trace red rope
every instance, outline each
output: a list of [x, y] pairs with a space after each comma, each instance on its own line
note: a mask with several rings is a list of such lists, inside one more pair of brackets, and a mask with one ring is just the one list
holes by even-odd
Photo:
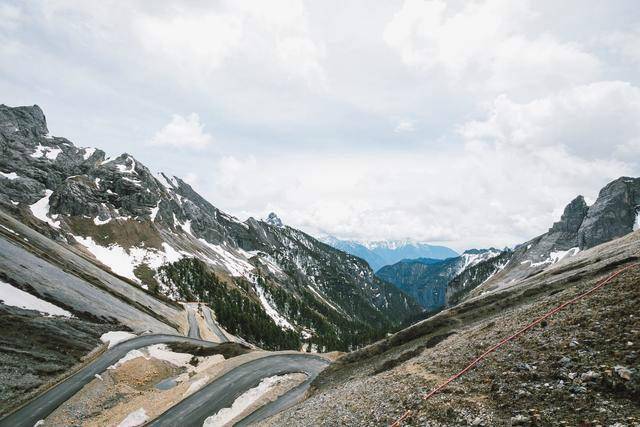
[[[488, 349], [463, 369], [449, 378], [444, 382], [432, 390], [422, 398], [427, 400], [473, 368], [488, 355], [493, 352], [506, 343], [513, 340], [531, 329], [543, 321], [570, 305], [588, 296], [597, 291], [623, 272], [632, 268], [640, 266], [640, 264], [631, 264], [613, 273], [609, 276], [601, 281], [595, 286], [587, 291], [563, 303], [532, 322], [515, 333], [508, 337], [503, 339], [499, 342]], [[411, 410], [407, 410], [403, 415], [392, 424], [391, 427], [399, 427], [402, 422], [411, 415]]]

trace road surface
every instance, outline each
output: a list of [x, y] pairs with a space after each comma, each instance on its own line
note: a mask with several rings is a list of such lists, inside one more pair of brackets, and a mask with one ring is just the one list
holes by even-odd
[[308, 376], [306, 380], [302, 383], [286, 392], [286, 393], [280, 396], [274, 401], [268, 403], [259, 408], [248, 416], [235, 424], [234, 427], [239, 427], [248, 426], [268, 418], [293, 406], [303, 400], [305, 394], [309, 388], [311, 383], [317, 375]]
[[224, 333], [217, 323], [213, 320], [210, 307], [205, 306], [203, 309], [204, 316], [207, 324], [212, 333], [216, 335], [221, 342], [227, 342], [229, 341]]
[[283, 396], [284, 401], [276, 405], [266, 405], [270, 408], [260, 413], [252, 419], [253, 423], [263, 418], [259, 415], [268, 416], [289, 405], [296, 400], [296, 391], [303, 394], [309, 384], [330, 362], [319, 356], [300, 354], [275, 354], [248, 362], [235, 368], [172, 407], [146, 426], [163, 427], [173, 427], [177, 425], [183, 427], [202, 426], [206, 418], [215, 414], [223, 408], [230, 407], [238, 397], [249, 389], [257, 386], [264, 378], [273, 376], [299, 372], [307, 374], [308, 378], [304, 383]]
[[0, 427], [33, 427], [39, 420], [43, 419], [53, 412], [56, 408], [65, 402], [92, 380], [96, 374], [100, 374], [123, 357], [131, 350], [156, 344], [177, 343], [190, 343], [206, 347], [215, 347], [220, 344], [176, 335], [143, 335], [118, 344], [104, 353], [91, 363], [29, 402], [22, 407], [0, 420]]
[[201, 339], [198, 322], [197, 321], [195, 312], [191, 304], [187, 303], [185, 306], [187, 310], [188, 316], [189, 329], [188, 334], [189, 337], [195, 339]]

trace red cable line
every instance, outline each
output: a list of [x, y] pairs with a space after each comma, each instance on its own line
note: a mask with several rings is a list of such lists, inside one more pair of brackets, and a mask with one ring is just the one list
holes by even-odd
[[[636, 263], [627, 266], [616, 271], [589, 290], [563, 303], [535, 320], [512, 335], [503, 339], [499, 342], [491, 347], [475, 359], [463, 369], [449, 378], [444, 382], [432, 390], [422, 399], [427, 400], [473, 368], [488, 355], [493, 352], [506, 343], [513, 340], [534, 327], [538, 324], [565, 308], [569, 305], [573, 304], [579, 300], [590, 295], [607, 284], [614, 278], [623, 272], [632, 268], [640, 266], [640, 264]], [[402, 422], [411, 415], [411, 410], [407, 410], [402, 416], [393, 423], [390, 427], [399, 427]]]

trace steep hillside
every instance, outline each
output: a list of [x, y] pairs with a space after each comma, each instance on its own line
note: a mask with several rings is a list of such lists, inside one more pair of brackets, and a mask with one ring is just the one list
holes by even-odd
[[455, 305], [459, 302], [470, 292], [478, 286], [485, 282], [505, 267], [513, 253], [509, 250], [505, 250], [496, 256], [479, 262], [466, 268], [456, 276], [450, 280], [446, 288], [446, 296], [445, 300], [447, 306]]
[[373, 270], [376, 271], [385, 266], [393, 264], [405, 259], [425, 258], [440, 259], [440, 260], [453, 257], [457, 257], [458, 253], [446, 247], [414, 242], [409, 240], [405, 241], [381, 241], [364, 243], [347, 240], [341, 240], [331, 236], [326, 236], [321, 238], [322, 241], [336, 248], [359, 257], [367, 261]]
[[412, 296], [428, 311], [436, 311], [447, 304], [447, 288], [450, 281], [468, 268], [474, 266], [480, 262], [498, 256], [501, 252], [492, 248], [487, 250], [468, 250], [458, 257], [437, 261], [426, 258], [421, 258], [410, 260], [404, 260], [392, 265], [381, 268], [375, 275], [393, 284], [403, 291]]
[[[38, 106], [14, 108], [0, 105], [0, 207], [12, 216], [98, 266], [109, 270], [148, 295], [166, 296], [169, 300], [214, 298], [195, 289], [203, 283], [219, 283], [243, 301], [235, 310], [250, 306], [261, 313], [252, 319], [253, 339], [269, 348], [291, 348], [306, 342], [320, 349], [351, 349], [362, 345], [375, 336], [379, 336], [421, 310], [411, 298], [376, 277], [365, 262], [320, 242], [308, 235], [274, 220], [262, 221], [251, 218], [243, 222], [217, 209], [179, 178], [153, 174], [141, 163], [126, 153], [109, 159], [101, 149], [78, 148], [66, 139], [49, 135], [44, 115]], [[177, 283], [167, 268], [174, 265], [184, 277], [196, 277], [203, 269], [201, 263], [206, 266], [208, 280], [200, 283]], [[234, 329], [232, 319], [224, 327]]]
[[[433, 426], [470, 425], [499, 426], [528, 425], [582, 425], [631, 426], [640, 423], [640, 343], [637, 338], [640, 325], [637, 308], [640, 303], [640, 231], [581, 252], [552, 265], [533, 277], [516, 281], [508, 286], [468, 300], [361, 350], [345, 355], [316, 379], [314, 392], [307, 400], [267, 421], [261, 425], [390, 425], [407, 410], [413, 411], [402, 426]], [[559, 305], [590, 289], [613, 272], [633, 265], [601, 289], [563, 310], [515, 340], [506, 344], [456, 381], [427, 401], [422, 399], [429, 391], [466, 366], [487, 349]]]

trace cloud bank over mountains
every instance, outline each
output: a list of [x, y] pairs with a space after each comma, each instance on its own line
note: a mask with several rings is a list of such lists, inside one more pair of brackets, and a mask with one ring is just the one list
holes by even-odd
[[264, 2], [125, 3], [110, 1], [90, 4], [59, 0], [38, 2], [5, 2], [0, 8], [1, 102], [11, 105], [40, 104], [47, 113], [52, 133], [70, 137], [79, 145], [93, 145], [146, 158], [153, 168], [186, 177], [218, 207], [239, 215], [263, 216], [275, 210], [285, 222], [309, 231], [320, 230], [343, 238], [372, 240], [411, 237], [456, 247], [508, 245], [542, 232], [576, 193], [595, 200], [597, 190], [618, 175], [639, 175], [640, 140], [640, 38], [636, 27], [640, 14], [634, 1], [618, 0], [584, 7], [582, 2], [479, 0], [474, 1], [310, 2], [291, 0]]

